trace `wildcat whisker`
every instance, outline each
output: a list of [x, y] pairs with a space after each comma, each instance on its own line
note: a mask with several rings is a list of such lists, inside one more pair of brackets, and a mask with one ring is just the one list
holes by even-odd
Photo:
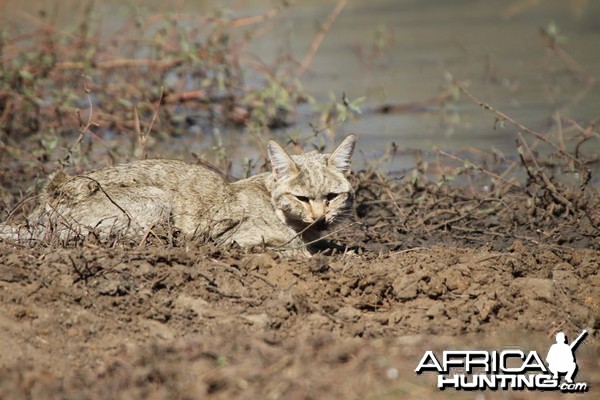
[[[302, 230], [296, 233], [295, 235], [282, 245], [283, 246], [287, 245], [288, 244], [292, 241], [300, 237], [311, 228], [315, 225], [323, 220], [324, 220], [324, 216], [314, 221], [308, 225]], [[280, 247], [279, 247], [277, 248], [282, 248]]]
[[[311, 241], [305, 243], [306, 246], [310, 245], [315, 244], [324, 239], [328, 237], [332, 236], [353, 226], [358, 224], [357, 222], [353, 222], [351, 223], [343, 226], [320, 237]], [[296, 250], [300, 248], [301, 248], [301, 246], [299, 247], [279, 247], [275, 249], [277, 250]]]

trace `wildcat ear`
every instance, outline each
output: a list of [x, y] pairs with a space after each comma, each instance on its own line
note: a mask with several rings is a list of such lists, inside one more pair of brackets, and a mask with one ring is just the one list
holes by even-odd
[[327, 165], [336, 169], [346, 175], [350, 173], [351, 162], [351, 158], [353, 153], [356, 141], [356, 137], [353, 135], [348, 135], [344, 140], [337, 148], [328, 158]]
[[298, 167], [296, 164], [279, 144], [272, 140], [270, 140], [267, 147], [268, 156], [272, 166], [273, 171], [277, 178], [281, 179], [291, 173], [295, 173], [299, 171]]

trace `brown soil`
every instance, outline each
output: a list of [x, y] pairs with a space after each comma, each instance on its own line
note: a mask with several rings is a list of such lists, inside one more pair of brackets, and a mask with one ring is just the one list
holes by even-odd
[[[600, 260], [598, 192], [562, 191], [558, 199], [541, 187], [536, 188], [535, 201], [528, 203], [521, 193], [506, 191], [500, 196], [481, 191], [430, 184], [424, 179], [398, 183], [371, 173], [356, 174], [357, 224], [335, 236], [334, 241], [352, 246], [352, 254], [317, 255], [310, 259], [285, 259], [274, 253], [249, 254], [194, 244], [169, 245], [158, 241], [140, 247], [123, 244], [99, 244], [91, 241], [63, 246], [49, 244], [27, 247], [0, 242], [0, 399], [143, 399], [257, 398], [310, 399], [475, 398], [476, 392], [437, 391], [434, 374], [416, 375], [414, 371], [425, 350], [464, 349], [501, 349], [517, 346], [524, 351], [535, 350], [544, 357], [557, 331], [564, 331], [570, 340], [585, 327], [591, 333], [576, 352], [579, 369], [577, 380], [587, 382], [591, 389], [584, 396], [594, 398], [600, 389]], [[485, 398], [559, 397], [559, 392], [485, 392]]]

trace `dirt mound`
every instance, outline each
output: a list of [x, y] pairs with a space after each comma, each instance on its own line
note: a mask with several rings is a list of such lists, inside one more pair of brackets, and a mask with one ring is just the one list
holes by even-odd
[[[410, 397], [420, 397], [427, 385], [407, 389], [407, 383], [419, 379], [412, 370], [418, 361], [418, 351], [400, 352], [406, 341], [420, 349], [429, 337], [475, 335], [488, 336], [510, 331], [548, 336], [557, 331], [576, 332], [584, 327], [596, 331], [600, 326], [599, 251], [547, 246], [530, 246], [517, 241], [506, 251], [439, 246], [385, 254], [318, 256], [308, 260], [287, 260], [275, 254], [206, 253], [206, 248], [157, 248], [135, 249], [78, 247], [65, 249], [13, 248], [3, 245], [0, 258], [2, 357], [0, 393], [2, 398], [201, 398], [209, 394], [217, 398], [361, 398], [399, 390]], [[582, 372], [587, 380], [600, 379], [597, 369]]]

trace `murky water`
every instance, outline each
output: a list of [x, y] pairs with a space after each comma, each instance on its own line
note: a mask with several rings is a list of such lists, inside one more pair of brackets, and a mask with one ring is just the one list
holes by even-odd
[[[567, 141], [578, 133], [567, 120], [572, 119], [584, 127], [600, 114], [600, 91], [597, 86], [588, 90], [581, 71], [549, 52], [541, 39], [540, 29], [554, 23], [568, 40], [562, 47], [589, 75], [600, 78], [600, 2], [580, 0], [512, 1], [488, 1], [466, 0], [443, 1], [399, 0], [362, 1], [354, 0], [347, 3], [326, 35], [312, 63], [301, 79], [302, 86], [320, 103], [328, 102], [330, 92], [339, 99], [344, 91], [350, 99], [367, 96], [362, 106], [366, 110], [385, 104], [402, 104], [433, 98], [453, 79], [469, 82], [469, 92], [527, 126], [541, 133], [555, 129], [557, 112], [562, 119]], [[356, 132], [360, 135], [359, 151], [368, 158], [378, 157], [393, 141], [402, 149], [420, 149], [431, 151], [434, 146], [451, 151], [473, 147], [486, 151], [495, 149], [507, 155], [516, 154], [515, 138], [518, 130], [510, 125], [494, 129], [494, 117], [461, 94], [461, 98], [442, 107], [433, 105], [421, 110], [389, 114], [365, 113], [337, 130], [338, 141], [345, 133]], [[297, 1], [291, 16], [250, 45], [250, 50], [269, 64], [285, 48], [299, 60], [303, 59], [319, 26], [336, 5], [334, 1]], [[36, 22], [30, 17], [42, 9], [55, 13], [59, 25], [69, 26], [82, 13], [83, 3], [70, 1], [6, 1], [0, 1], [0, 19], [24, 28]], [[193, 14], [204, 14], [216, 7], [225, 5], [238, 15], [258, 14], [272, 7], [274, 2], [247, 1], [233, 2], [178, 2], [167, 9], [164, 2], [151, 1], [142, 3], [146, 7], [157, 12], [180, 10]], [[108, 32], [124, 21], [120, 17], [129, 6], [113, 0], [95, 4], [97, 18]], [[277, 133], [281, 138], [290, 133], [309, 132], [315, 107], [307, 106], [299, 109], [298, 124]], [[414, 162], [411, 157], [398, 157], [388, 169], [401, 170]], [[239, 141], [239, 132], [222, 132], [224, 141]], [[588, 154], [600, 151], [599, 139], [586, 145]], [[248, 151], [241, 145], [236, 155], [248, 155]], [[181, 146], [174, 143], [174, 148], [189, 148], [189, 142]], [[584, 93], [580, 101], [572, 101]]]

